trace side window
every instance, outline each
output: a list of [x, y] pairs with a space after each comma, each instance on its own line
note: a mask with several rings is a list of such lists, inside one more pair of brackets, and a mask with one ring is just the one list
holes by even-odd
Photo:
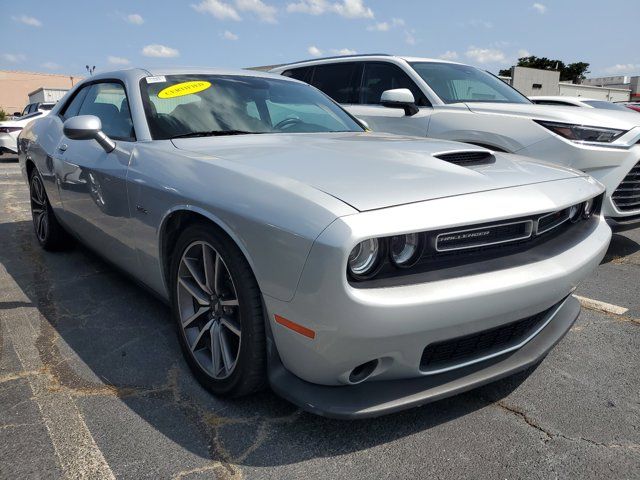
[[287, 70], [282, 73], [282, 75], [288, 77], [308, 83], [309, 83], [311, 79], [311, 74], [314, 67], [301, 67]]
[[339, 63], [323, 65], [317, 65], [314, 71], [311, 84], [325, 93], [339, 103], [349, 104], [356, 103], [355, 92], [355, 80], [356, 64], [351, 62]]
[[64, 108], [61, 113], [63, 120], [65, 120], [72, 117], [77, 116], [83, 101], [88, 91], [92, 87], [84, 87], [78, 92]]
[[426, 97], [423, 93], [408, 75], [397, 66], [391, 63], [373, 62], [369, 62], [365, 64], [362, 83], [360, 93], [360, 100], [362, 104], [379, 104], [381, 96], [384, 91], [392, 89], [405, 88], [409, 89], [413, 94], [417, 106], [426, 106], [430, 105]]
[[135, 138], [129, 106], [125, 91], [123, 85], [116, 83], [96, 83], [89, 87], [85, 98], [79, 110], [79, 115], [94, 115], [101, 119], [103, 132], [111, 138], [119, 140], [134, 140]]

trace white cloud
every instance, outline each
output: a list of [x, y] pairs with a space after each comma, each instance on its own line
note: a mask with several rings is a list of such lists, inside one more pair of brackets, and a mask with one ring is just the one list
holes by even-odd
[[250, 12], [258, 16], [263, 21], [269, 23], [276, 23], [276, 15], [277, 9], [273, 6], [265, 4], [262, 0], [235, 0], [236, 6], [238, 10]]
[[407, 43], [409, 45], [414, 45], [416, 44], [416, 40], [414, 35], [412, 31], [405, 31], [405, 43]]
[[380, 22], [373, 25], [367, 27], [368, 32], [369, 31], [376, 31], [385, 32], [389, 30], [390, 26], [388, 22]]
[[227, 30], [220, 34], [221, 38], [222, 38], [226, 40], [235, 41], [239, 39], [239, 36]]
[[121, 66], [128, 65], [131, 63], [128, 59], [123, 57], [113, 56], [111, 56], [111, 55], [107, 57], [108, 63], [112, 64], [113, 65], [119, 65]]
[[146, 46], [142, 50], [142, 55], [149, 57], [166, 58], [177, 57], [179, 56], [179, 51], [173, 48], [159, 44], [151, 44]]
[[454, 60], [458, 58], [458, 53], [455, 51], [446, 51], [446, 52], [440, 55], [439, 58], [445, 60]]
[[201, 13], [208, 13], [218, 19], [223, 20], [229, 19], [231, 20], [240, 21], [241, 17], [233, 6], [219, 0], [204, 0], [197, 4], [192, 4], [191, 7], [195, 10]]
[[371, 31], [386, 32], [393, 28], [398, 27], [404, 26], [405, 24], [404, 20], [400, 18], [392, 18], [390, 22], [386, 21], [376, 23], [367, 27], [367, 31]]
[[39, 20], [33, 17], [25, 15], [21, 15], [16, 17], [12, 17], [13, 20], [17, 22], [22, 23], [29, 26], [36, 27], [41, 27], [43, 23]]
[[484, 28], [489, 29], [493, 28], [493, 24], [490, 22], [485, 20], [479, 19], [473, 19], [469, 21], [462, 24], [464, 26], [469, 26], [477, 28], [481, 27]]
[[297, 2], [288, 4], [286, 10], [291, 13], [303, 13], [313, 15], [321, 15], [327, 13], [335, 13], [346, 18], [366, 18], [370, 19], [374, 18], [374, 14], [372, 10], [364, 4], [364, 0], [341, 0], [336, 2], [332, 2], [327, 0], [300, 0]]
[[531, 54], [528, 50], [524, 49], [520, 49], [519, 51], [518, 49], [518, 58], [527, 57], [531, 56]]
[[49, 61], [42, 64], [40, 65], [44, 68], [50, 70], [56, 70], [60, 68], [60, 64], [59, 66], [57, 63], [50, 61]]
[[605, 72], [612, 74], [628, 74], [635, 73], [640, 71], [640, 64], [627, 63], [629, 64], [618, 64], [605, 68]]
[[474, 60], [479, 63], [497, 63], [495, 62], [504, 63], [506, 59], [505, 53], [500, 50], [488, 48], [479, 48], [474, 46], [470, 46], [466, 52], [466, 56]]
[[311, 45], [307, 50], [309, 54], [316, 57], [322, 56], [322, 52], [318, 47]]
[[27, 57], [23, 54], [22, 54], [3, 53], [5, 54], [2, 54], [2, 58], [6, 61], [12, 63], [20, 63], [25, 61]]
[[136, 13], [134, 14], [129, 14], [125, 16], [125, 21], [132, 24], [137, 25], [141, 25], [145, 22], [142, 16]]
[[537, 12], [541, 14], [545, 14], [547, 10], [547, 6], [543, 4], [539, 3], [534, 3], [532, 6], [532, 8], [536, 10]]
[[352, 55], [357, 54], [356, 50], [345, 48], [341, 48], [343, 49], [333, 49], [332, 48], [331, 53], [335, 55]]

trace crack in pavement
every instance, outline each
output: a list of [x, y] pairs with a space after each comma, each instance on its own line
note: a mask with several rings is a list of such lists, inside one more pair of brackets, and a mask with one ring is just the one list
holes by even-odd
[[544, 435], [543, 443], [547, 443], [552, 440], [558, 438], [573, 442], [584, 442], [593, 446], [615, 449], [628, 449], [640, 453], [640, 445], [635, 443], [630, 443], [626, 445], [614, 443], [603, 443], [584, 437], [570, 437], [558, 431], [552, 431], [542, 426], [529, 416], [526, 412], [519, 408], [509, 404], [502, 400], [494, 403], [498, 408], [508, 412], [524, 421], [529, 426], [540, 432]]

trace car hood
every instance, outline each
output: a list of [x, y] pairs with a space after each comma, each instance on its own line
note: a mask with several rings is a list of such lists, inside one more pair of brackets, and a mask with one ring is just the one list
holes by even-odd
[[218, 159], [240, 163], [251, 167], [253, 174], [264, 172], [290, 178], [311, 186], [341, 200], [360, 211], [375, 209], [432, 199], [569, 178], [584, 175], [578, 172], [508, 154], [495, 153], [495, 162], [473, 167], [464, 167], [436, 158], [434, 154], [455, 151], [488, 151], [481, 148], [456, 142], [370, 133], [318, 133], [314, 134], [272, 134], [180, 139], [173, 140], [174, 145], [180, 149], [207, 155], [211, 161]]
[[542, 120], [619, 129], [624, 130], [630, 130], [640, 125], [640, 117], [632, 111], [627, 112], [623, 111], [607, 110], [569, 106], [554, 106], [533, 104], [499, 103], [470, 102], [465, 104], [474, 113], [489, 114], [497, 114], [526, 117], [536, 120]]

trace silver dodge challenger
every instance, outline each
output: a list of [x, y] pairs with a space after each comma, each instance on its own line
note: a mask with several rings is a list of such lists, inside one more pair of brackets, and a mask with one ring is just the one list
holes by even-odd
[[217, 396], [240, 396], [270, 385], [275, 392], [310, 412], [340, 418], [377, 416], [449, 396], [537, 365], [569, 329], [579, 314], [579, 305], [570, 293], [602, 261], [612, 233], [600, 214], [604, 187], [583, 173], [460, 143], [374, 133], [317, 89], [294, 80], [258, 72], [199, 69], [153, 71], [132, 69], [93, 76], [75, 86], [47, 117], [29, 124], [19, 136], [19, 162], [29, 185], [35, 235], [44, 250], [65, 247], [71, 234], [170, 303], [185, 358], [198, 380]]

